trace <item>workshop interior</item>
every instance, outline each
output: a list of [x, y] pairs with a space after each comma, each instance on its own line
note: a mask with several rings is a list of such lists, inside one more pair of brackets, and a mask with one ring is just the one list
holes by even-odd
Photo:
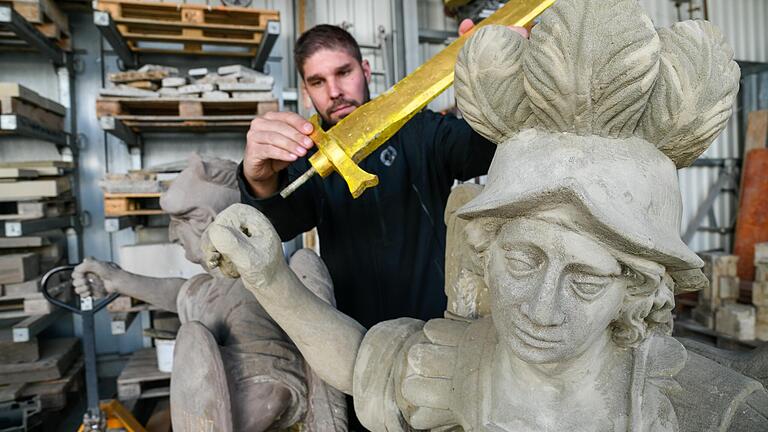
[[768, 1], [759, 0], [0, 0], [0, 432], [35, 431], [213, 432], [268, 431], [767, 431], [768, 423]]

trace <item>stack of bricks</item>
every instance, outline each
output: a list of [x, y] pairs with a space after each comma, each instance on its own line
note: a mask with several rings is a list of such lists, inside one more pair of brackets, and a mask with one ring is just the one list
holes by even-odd
[[757, 307], [756, 320], [756, 338], [763, 341], [768, 341], [768, 243], [760, 243], [755, 245], [755, 256], [754, 260], [755, 268], [755, 280], [752, 287], [752, 303]]

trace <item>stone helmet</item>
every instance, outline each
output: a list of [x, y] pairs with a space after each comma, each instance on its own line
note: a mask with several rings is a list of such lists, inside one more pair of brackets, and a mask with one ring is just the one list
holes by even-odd
[[719, 30], [706, 21], [685, 21], [657, 31], [636, 0], [602, 0], [599, 7], [589, 7], [587, 0], [561, 0], [544, 13], [527, 40], [504, 26], [490, 26], [479, 29], [464, 46], [455, 67], [455, 85], [459, 110], [475, 130], [498, 145], [483, 192], [457, 211], [460, 218], [496, 217], [509, 218], [548, 208], [568, 206], [574, 224], [620, 250], [663, 264], [678, 285], [675, 290], [696, 289], [704, 280], [699, 270], [704, 263], [685, 245], [680, 236], [682, 205], [676, 170], [690, 165], [719, 135], [731, 115], [741, 73]]

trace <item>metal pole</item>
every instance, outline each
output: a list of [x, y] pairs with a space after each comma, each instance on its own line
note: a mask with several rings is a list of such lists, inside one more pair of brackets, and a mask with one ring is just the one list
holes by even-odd
[[86, 386], [87, 404], [87, 409], [92, 419], [93, 418], [100, 415], [99, 404], [97, 371], [95, 341], [94, 310], [82, 310], [82, 324], [83, 326], [82, 339], [84, 353]]

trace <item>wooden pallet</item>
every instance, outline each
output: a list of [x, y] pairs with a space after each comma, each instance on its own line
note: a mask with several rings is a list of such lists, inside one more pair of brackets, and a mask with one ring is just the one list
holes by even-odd
[[167, 396], [170, 394], [170, 382], [171, 374], [159, 371], [157, 365], [157, 361], [155, 349], [151, 348], [134, 352], [123, 370], [117, 379], [117, 385], [118, 399], [122, 401], [137, 399], [142, 399]]
[[104, 193], [104, 208], [105, 216], [112, 217], [146, 215], [159, 215], [164, 213], [160, 206], [159, 201], [161, 193]]
[[75, 214], [75, 204], [71, 197], [67, 198], [62, 198], [47, 200], [23, 201], [0, 201], [0, 221], [13, 220], [27, 220], [51, 217], [56, 217]]
[[38, 382], [26, 383], [22, 388], [19, 395], [20, 398], [32, 397], [36, 396], [40, 398], [41, 406], [42, 410], [59, 410], [66, 407], [68, 395], [70, 393], [76, 392], [82, 388], [84, 379], [83, 373], [84, 369], [84, 360], [80, 356], [72, 365], [61, 378], [52, 380]]
[[[43, 296], [42, 292], [31, 292], [12, 295], [0, 296], [0, 317], [9, 316], [16, 313], [20, 313], [24, 316], [36, 316], [51, 313], [56, 307], [52, 304]], [[49, 293], [60, 300], [67, 301], [71, 298], [70, 281], [65, 281], [49, 288]]]
[[[69, 51], [71, 50], [71, 36], [69, 28], [68, 18], [53, 0], [12, 0], [14, 10], [26, 20], [40, 31], [43, 35], [52, 40], [63, 49]], [[15, 38], [12, 34], [4, 34], [6, 40]]]
[[277, 100], [263, 101], [244, 99], [187, 99], [165, 98], [105, 98], [97, 98], [96, 105], [97, 117], [111, 116], [124, 120], [151, 120], [170, 119], [182, 117], [190, 118], [205, 117], [210, 120], [219, 117], [242, 116], [254, 116], [270, 110], [276, 110]]
[[18, 97], [6, 96], [0, 94], [0, 114], [6, 114], [17, 115], [29, 118], [42, 125], [50, 129], [57, 130], [64, 130], [64, 116], [57, 113], [51, 112], [27, 100]]
[[[97, 0], [94, 6], [97, 10], [109, 12], [119, 31], [126, 40], [130, 49], [135, 52], [176, 53], [254, 57], [260, 44], [268, 22], [281, 20], [278, 11], [248, 8], [191, 4], [164, 3], [132, 0]], [[158, 42], [163, 43], [162, 48], [153, 44]], [[174, 48], [165, 48], [171, 44]]]
[[215, 100], [197, 99], [164, 99], [99, 98], [97, 102], [97, 115], [113, 117], [135, 132], [186, 131], [190, 132], [233, 131], [246, 132], [251, 122], [255, 116], [278, 110], [278, 101], [256, 101], [244, 99]]
[[80, 353], [80, 347], [78, 338], [45, 339], [40, 341], [40, 359], [34, 362], [11, 364], [0, 364], [0, 384], [19, 383], [26, 383], [60, 379], [73, 363]]
[[10, 102], [15, 99], [25, 103], [24, 104], [32, 107], [28, 109], [37, 108], [62, 118], [66, 115], [66, 108], [62, 105], [54, 101], [44, 97], [33, 91], [17, 83], [7, 82], [0, 82], [0, 107], [2, 107], [1, 114], [25, 114], [14, 111], [14, 105]]

